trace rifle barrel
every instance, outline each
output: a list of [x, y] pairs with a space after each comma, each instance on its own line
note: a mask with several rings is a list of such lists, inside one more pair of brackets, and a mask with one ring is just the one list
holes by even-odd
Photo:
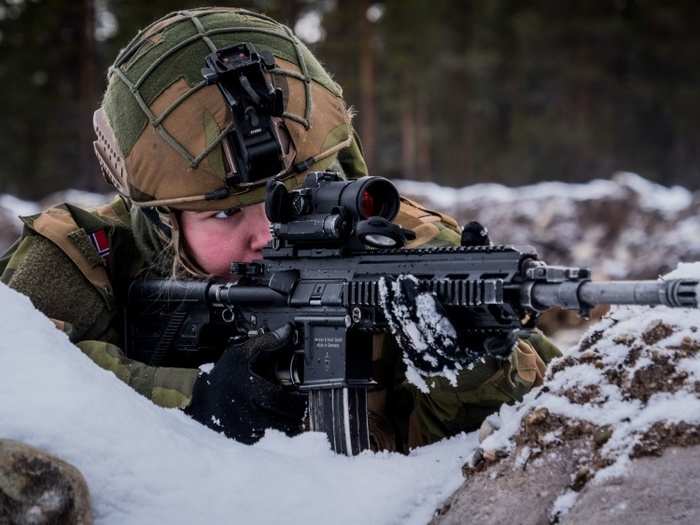
[[541, 310], [556, 306], [568, 309], [582, 309], [599, 305], [663, 305], [673, 307], [698, 307], [699, 301], [700, 281], [689, 279], [674, 279], [670, 280], [644, 281], [567, 281], [559, 283], [534, 283], [531, 288], [530, 295], [531, 302], [536, 309]]

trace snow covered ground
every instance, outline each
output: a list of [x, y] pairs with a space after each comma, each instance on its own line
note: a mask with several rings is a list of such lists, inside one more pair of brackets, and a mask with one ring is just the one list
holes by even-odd
[[628, 197], [628, 189], [639, 195], [641, 206], [648, 211], [660, 211], [670, 214], [676, 213], [691, 205], [694, 195], [686, 188], [679, 186], [667, 187], [648, 180], [636, 174], [627, 172], [619, 172], [610, 179], [597, 179], [583, 183], [570, 183], [554, 181], [547, 181], [520, 187], [510, 187], [495, 183], [480, 183], [458, 188], [450, 188], [433, 183], [405, 180], [395, 181], [401, 193], [423, 196], [422, 201], [444, 210], [467, 206], [486, 201], [503, 204], [543, 200], [588, 201], [618, 197]]
[[[663, 449], [675, 445], [688, 446], [699, 443], [697, 437], [700, 426], [700, 310], [659, 307], [613, 307], [600, 322], [590, 327], [580, 344], [563, 357], [551, 363], [543, 387], [527, 394], [523, 402], [513, 406], [502, 406], [499, 414], [488, 418], [499, 429], [480, 444], [486, 455], [502, 457], [506, 453], [516, 453], [513, 463], [521, 468], [530, 461], [551, 461], [558, 456], [557, 447], [574, 436], [593, 435], [597, 446], [587, 457], [579, 448], [583, 486], [590, 479], [593, 484], [624, 477], [634, 458], [645, 456], [660, 456]], [[554, 503], [551, 512], [552, 519], [558, 519], [574, 505], [582, 486], [565, 489]], [[682, 264], [663, 278], [684, 278], [700, 281], [700, 262]], [[700, 295], [700, 284], [695, 294]]]
[[[697, 339], [700, 326], [700, 312], [696, 309], [676, 309], [664, 307], [642, 307], [620, 306], [613, 308], [604, 319], [589, 328], [580, 348], [570, 348], [570, 355], [579, 361], [559, 368], [558, 363], [566, 363], [567, 356], [553, 362], [548, 374], [547, 389], [531, 391], [522, 403], [514, 406], [502, 406], [498, 419], [500, 428], [482, 443], [484, 449], [507, 449], [515, 446], [511, 439], [519, 429], [523, 416], [539, 408], [545, 408], [551, 413], [585, 421], [598, 425], [611, 425], [612, 433], [606, 447], [616, 460], [609, 469], [599, 472], [603, 478], [613, 470], [617, 472], [628, 462], [630, 449], [637, 442], [629, 436], [645, 431], [655, 423], [664, 421], [700, 424], [700, 398], [694, 382], [700, 380], [700, 355], [693, 345]], [[630, 375], [653, 364], [657, 342], [659, 347], [668, 351], [689, 346], [688, 356], [678, 362], [678, 367], [684, 372], [682, 388], [653, 395], [643, 403], [631, 396], [606, 376], [604, 371], [617, 368]], [[700, 262], [683, 264], [663, 278], [688, 278], [700, 280]], [[578, 391], [592, 390], [596, 393], [583, 403], [568, 399], [572, 389]], [[631, 343], [641, 337], [647, 342], [648, 348], [634, 347]], [[658, 336], [649, 334], [659, 330], [659, 326], [665, 327]], [[604, 332], [606, 339], [600, 343], [596, 342]], [[629, 356], [634, 352], [634, 363]]]
[[194, 422], [180, 411], [159, 408], [92, 363], [25, 298], [0, 283], [0, 334], [0, 437], [18, 440], [46, 450], [76, 465], [85, 476], [91, 491], [97, 524], [211, 523], [370, 524], [421, 524], [429, 521], [435, 508], [462, 483], [461, 467], [477, 446], [476, 434], [463, 435], [413, 452], [410, 456], [386, 453], [367, 453], [355, 458], [333, 455], [322, 433], [307, 433], [292, 439], [278, 433], [268, 433], [259, 444], [248, 446], [232, 441]]

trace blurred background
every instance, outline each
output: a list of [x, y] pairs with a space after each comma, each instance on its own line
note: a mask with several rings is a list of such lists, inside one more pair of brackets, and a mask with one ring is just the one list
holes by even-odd
[[[608, 176], [619, 170], [633, 171], [651, 180], [697, 188], [700, 183], [700, 31], [700, 3], [690, 0], [607, 0], [568, 2], [557, 0], [241, 0], [217, 4], [249, 7], [266, 13], [293, 27], [344, 87], [346, 98], [357, 110], [356, 121], [373, 174], [460, 186], [480, 180], [522, 185], [541, 180], [583, 181]], [[106, 70], [118, 51], [143, 27], [173, 9], [200, 6], [203, 0], [0, 0], [0, 191], [33, 200], [65, 187], [105, 191], [93, 156], [91, 116], [105, 88]]]
[[[494, 241], [533, 244], [546, 261], [592, 267], [597, 278], [653, 278], [683, 261], [700, 260], [700, 6], [696, 0], [595, 0], [568, 2], [557, 0], [221, 0], [218, 4], [253, 8], [290, 25], [335, 76], [357, 113], [355, 124], [361, 136], [371, 173], [393, 178], [405, 194], [456, 217], [461, 224], [477, 219], [489, 227]], [[106, 72], [117, 53], [140, 29], [172, 10], [201, 6], [203, 0], [0, 0], [0, 253], [18, 236], [21, 224], [16, 217], [64, 200], [90, 205], [104, 200], [109, 188], [101, 179], [92, 149], [92, 114], [105, 87]], [[555, 318], [547, 331], [571, 325], [567, 318]]]

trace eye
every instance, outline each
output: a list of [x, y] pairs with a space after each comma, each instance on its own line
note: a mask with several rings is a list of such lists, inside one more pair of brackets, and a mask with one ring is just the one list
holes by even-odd
[[226, 210], [223, 210], [216, 213], [213, 217], [217, 219], [222, 219], [224, 220], [229, 218], [234, 215], [240, 211], [240, 208], [233, 207]]

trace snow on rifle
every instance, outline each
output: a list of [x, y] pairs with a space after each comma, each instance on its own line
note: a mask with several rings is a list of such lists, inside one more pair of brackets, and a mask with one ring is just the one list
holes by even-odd
[[[272, 239], [259, 262], [231, 264], [232, 279], [207, 281], [139, 280], [130, 286], [126, 316], [126, 355], [151, 365], [196, 367], [215, 360], [227, 345], [288, 325], [294, 329], [294, 344], [259, 372], [288, 387], [308, 394], [310, 429], [326, 433], [335, 452], [351, 455], [368, 448], [367, 391], [373, 384], [371, 373], [372, 337], [378, 333], [417, 333], [417, 341], [403, 341], [409, 373], [453, 375], [484, 355], [507, 358], [517, 338], [533, 331], [540, 313], [554, 306], [576, 310], [583, 316], [598, 304], [664, 305], [674, 307], [697, 307], [699, 282], [691, 279], [593, 282], [588, 269], [546, 265], [530, 246], [492, 245], [485, 234], [471, 224], [462, 237], [462, 246], [412, 249], [404, 248], [414, 233], [392, 223], [402, 202], [393, 184], [382, 177], [368, 177], [346, 182], [333, 172], [311, 172], [300, 189], [290, 191], [280, 182], [269, 182], [265, 211], [271, 223]], [[412, 304], [398, 302], [392, 292], [409, 284], [416, 293]]]

